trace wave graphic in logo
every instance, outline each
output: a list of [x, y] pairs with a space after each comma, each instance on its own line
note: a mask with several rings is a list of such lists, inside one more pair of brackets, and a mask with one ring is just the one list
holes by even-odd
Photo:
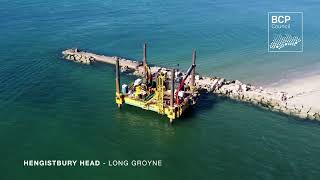
[[277, 49], [279, 50], [285, 47], [292, 46], [296, 46], [301, 42], [301, 38], [297, 36], [293, 36], [289, 34], [282, 35], [280, 34], [276, 34], [275, 36], [274, 34], [274, 38], [270, 44], [270, 49]]

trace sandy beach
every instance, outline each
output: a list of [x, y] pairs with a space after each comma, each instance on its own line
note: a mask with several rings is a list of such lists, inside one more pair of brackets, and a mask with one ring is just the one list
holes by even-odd
[[305, 107], [310, 107], [314, 111], [320, 112], [320, 74], [316, 75], [314, 75], [306, 77], [295, 79], [283, 84], [277, 85], [271, 87], [267, 87], [267, 89], [286, 92], [288, 93], [288, 97], [287, 103], [297, 105], [302, 105]]

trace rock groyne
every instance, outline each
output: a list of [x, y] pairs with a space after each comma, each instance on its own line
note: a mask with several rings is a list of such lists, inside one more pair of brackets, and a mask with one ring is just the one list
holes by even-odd
[[64, 58], [68, 60], [70, 60], [81, 63], [86, 64], [91, 64], [97, 61], [110, 64], [115, 64], [116, 60], [119, 59], [119, 63], [122, 68], [126, 68], [134, 70], [138, 69], [142, 64], [142, 62], [131, 60], [127, 60], [127, 59], [115, 56], [109, 57], [111, 56], [99, 55], [95, 54], [78, 50], [79, 49], [68, 49], [62, 52]]
[[[287, 100], [293, 97], [288, 97], [288, 93], [281, 91], [273, 91], [264, 89], [260, 87], [258, 88], [252, 85], [243, 83], [238, 80], [227, 80], [223, 78], [215, 77], [208, 77], [204, 76], [196, 75], [195, 80], [196, 86], [198, 90], [203, 91], [217, 95], [222, 96], [229, 97], [229, 98], [253, 104], [275, 111], [305, 119], [316, 120], [320, 120], [320, 112], [308, 106], [304, 106], [300, 104], [296, 104]], [[110, 64], [114, 64], [118, 58], [121, 67], [121, 71], [133, 71], [133, 74], [139, 76], [143, 75], [144, 70], [142, 61], [138, 61], [125, 59], [117, 56], [111, 56], [97, 55], [92, 53], [81, 51], [77, 49], [69, 49], [62, 52], [64, 59], [70, 60], [81, 63], [87, 64], [91, 64], [97, 61], [106, 63]], [[170, 70], [162, 67], [153, 66], [155, 67], [151, 67], [151, 73], [155, 73], [161, 70], [170, 72]], [[181, 77], [185, 75], [183, 72], [176, 71], [176, 77]]]

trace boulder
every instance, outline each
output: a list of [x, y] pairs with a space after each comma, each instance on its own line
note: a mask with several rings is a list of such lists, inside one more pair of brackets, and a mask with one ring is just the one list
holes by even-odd
[[217, 86], [217, 88], [220, 88], [223, 84], [223, 83], [225, 80], [226, 79], [222, 78], [218, 81]]
[[122, 66], [120, 69], [121, 72], [125, 72], [129, 71], [129, 70], [128, 66]]
[[246, 84], [242, 84], [240, 87], [241, 91], [247, 91], [248, 89], [247, 90], [247, 85]]
[[240, 85], [244, 84], [240, 81], [238, 80], [237, 80], [235, 80], [235, 84]]

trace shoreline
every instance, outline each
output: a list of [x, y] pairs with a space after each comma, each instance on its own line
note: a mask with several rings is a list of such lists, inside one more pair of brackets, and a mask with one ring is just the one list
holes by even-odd
[[320, 111], [320, 99], [320, 73], [312, 73], [303, 77], [292, 79], [287, 80], [287, 82], [279, 84], [279, 83], [273, 85], [265, 88], [268, 90], [275, 91], [282, 91], [288, 93], [288, 98], [287, 103], [292, 104], [300, 104], [306, 107], [310, 106], [313, 110]]
[[255, 85], [260, 85], [264, 87], [265, 88], [275, 88], [280, 86], [284, 84], [289, 84], [294, 82], [298, 80], [307, 79], [316, 76], [320, 75], [320, 73], [319, 69], [307, 67], [302, 69], [301, 69], [293, 71], [294, 72], [285, 72], [287, 73], [284, 77], [284, 75], [278, 77], [279, 79], [274, 78], [265, 82], [259, 82]]

